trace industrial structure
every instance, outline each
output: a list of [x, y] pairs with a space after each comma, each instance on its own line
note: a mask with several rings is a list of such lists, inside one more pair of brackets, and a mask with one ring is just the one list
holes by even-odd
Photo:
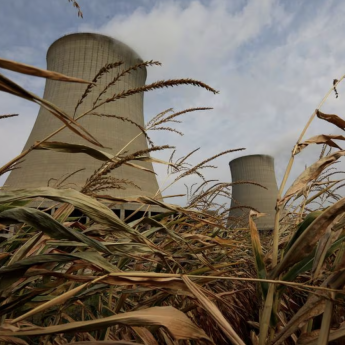
[[[77, 33], [64, 36], [53, 43], [47, 53], [47, 69], [89, 81], [107, 64], [123, 61], [123, 66], [111, 69], [100, 78], [96, 85], [79, 106], [75, 116], [90, 110], [101, 91], [122, 71], [143, 61], [131, 48], [119, 41], [103, 35], [90, 33]], [[83, 169], [69, 178], [65, 183], [72, 188], [80, 190], [87, 179], [103, 162], [83, 154], [74, 154], [40, 150], [35, 150], [26, 156], [20, 169], [12, 171], [5, 183], [5, 188], [10, 189], [29, 188], [47, 186], [49, 181], [51, 186], [77, 170]], [[101, 117], [89, 114], [80, 120], [80, 124], [90, 132], [106, 148], [102, 150], [115, 155], [142, 131], [133, 124], [109, 117]], [[106, 191], [104, 194], [120, 197], [124, 197], [140, 195], [154, 197], [159, 189], [155, 174], [127, 166], [122, 166], [112, 171], [111, 176], [132, 181], [142, 189], [140, 190], [128, 184], [124, 190], [119, 189]], [[77, 104], [86, 89], [85, 84], [47, 80], [43, 98], [63, 109], [68, 115], [73, 116]], [[129, 97], [104, 104], [96, 110], [97, 114], [115, 115], [129, 118], [144, 128], [143, 101], [143, 93], [138, 93]], [[24, 150], [30, 147], [34, 142], [41, 140], [60, 127], [63, 123], [41, 106], [34, 126], [25, 146]], [[145, 85], [147, 72], [145, 67], [125, 74], [102, 96], [102, 100], [126, 90], [138, 88]], [[66, 128], [49, 140], [92, 146], [89, 142], [85, 141], [70, 130]], [[125, 150], [129, 153], [148, 148], [147, 141], [144, 135], [139, 135]], [[120, 209], [123, 217], [125, 211], [134, 209], [138, 206], [132, 204], [127, 204], [115, 207]], [[151, 162], [135, 162], [147, 169], [153, 170]]]
[[[274, 167], [274, 161], [273, 157], [266, 155], [248, 155], [233, 160], [229, 163], [230, 167], [233, 185], [232, 188], [232, 197], [231, 208], [229, 214], [229, 225], [232, 226], [248, 223], [248, 218], [250, 207], [266, 215], [255, 220], [258, 230], [272, 230], [274, 227], [275, 209], [278, 190]], [[245, 182], [252, 182], [257, 183], [267, 188], [267, 190], [259, 186]], [[235, 220], [239, 218], [243, 219], [240, 223]]]

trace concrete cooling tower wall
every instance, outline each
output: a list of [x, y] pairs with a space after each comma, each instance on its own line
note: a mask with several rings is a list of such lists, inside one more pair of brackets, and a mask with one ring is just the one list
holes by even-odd
[[[97, 85], [78, 108], [77, 116], [90, 109], [98, 94], [121, 71], [142, 61], [140, 57], [128, 46], [112, 38], [98, 34], [86, 33], [79, 33], [65, 36], [54, 42], [50, 47], [47, 54], [47, 69], [86, 80], [91, 81], [100, 69], [107, 64], [121, 61], [125, 63], [121, 66], [111, 70], [102, 77]], [[72, 154], [38, 150], [30, 153], [21, 165], [21, 169], [12, 171], [5, 184], [5, 188], [10, 189], [41, 187], [47, 186], [50, 179], [60, 180], [79, 169], [86, 169], [77, 173], [68, 179], [69, 187], [80, 190], [89, 176], [103, 163], [84, 154]], [[111, 118], [88, 115], [80, 120], [81, 125], [85, 128], [100, 142], [108, 149], [101, 149], [115, 155], [121, 149], [141, 131], [137, 127], [127, 122]], [[147, 196], [154, 196], [158, 190], [158, 184], [154, 174], [122, 165], [110, 174], [116, 178], [131, 180], [141, 188], [140, 190], [128, 185], [125, 190], [110, 190], [103, 193], [119, 197], [142, 195]], [[73, 117], [75, 106], [87, 87], [83, 84], [47, 80], [44, 92], [44, 98], [60, 107]], [[95, 111], [100, 114], [106, 114], [127, 117], [144, 127], [143, 102], [143, 94], [141, 93], [103, 105]], [[42, 107], [24, 149], [29, 148], [34, 142], [42, 139], [57, 129], [63, 124]], [[147, 74], [145, 67], [123, 76], [102, 98], [103, 99], [121, 91], [142, 87], [145, 83]], [[67, 128], [49, 140], [93, 146], [93, 145], [79, 137]], [[142, 135], [126, 148], [129, 153], [147, 148], [146, 138]], [[152, 163], [137, 163], [152, 171]]]
[[243, 217], [246, 223], [248, 218], [249, 208], [236, 208], [239, 206], [248, 206], [253, 208], [266, 215], [255, 220], [257, 226], [259, 230], [272, 230], [274, 227], [274, 223], [276, 199], [278, 194], [278, 190], [274, 168], [274, 161], [273, 157], [266, 155], [249, 155], [232, 160], [229, 164], [232, 178], [232, 182], [249, 181], [258, 183], [266, 187], [267, 190], [261, 187], [250, 184], [235, 184], [232, 188], [232, 198], [231, 209], [229, 215], [229, 226], [236, 226], [236, 223], [232, 217]]

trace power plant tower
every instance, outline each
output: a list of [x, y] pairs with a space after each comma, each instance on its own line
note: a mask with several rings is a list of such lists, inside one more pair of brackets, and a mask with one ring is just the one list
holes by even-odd
[[[241, 217], [248, 225], [249, 207], [267, 215], [255, 219], [258, 230], [272, 230], [274, 226], [276, 199], [278, 194], [278, 190], [274, 168], [274, 161], [273, 157], [266, 155], [248, 155], [232, 160], [229, 164], [233, 183], [244, 182], [255, 182], [267, 188], [267, 189], [252, 184], [244, 183], [234, 184], [232, 188], [232, 197], [231, 208], [229, 214], [229, 225], [236, 226], [236, 221], [233, 217], [237, 218]], [[244, 205], [247, 208], [239, 208]]]
[[[78, 108], [76, 116], [90, 110], [99, 93], [122, 71], [143, 61], [131, 48], [119, 41], [103, 35], [90, 33], [77, 33], [64, 36], [53, 43], [47, 51], [47, 69], [56, 72], [90, 81], [94, 78], [101, 68], [108, 64], [123, 61], [123, 66], [111, 69], [101, 78]], [[76, 154], [56, 152], [44, 150], [35, 150], [27, 155], [20, 169], [12, 171], [4, 185], [6, 189], [15, 189], [41, 187], [49, 185], [54, 186], [54, 181], [60, 181], [68, 175], [80, 169], [85, 169], [73, 175], [65, 182], [66, 186], [79, 190], [84, 186], [85, 182], [95, 170], [99, 168], [103, 162], [81, 153]], [[139, 128], [130, 123], [109, 117], [102, 117], [95, 115], [87, 115], [80, 120], [80, 124], [90, 132], [106, 148], [97, 148], [115, 155], [128, 143], [141, 132]], [[131, 180], [142, 189], [140, 190], [130, 185], [125, 186], [126, 189], [108, 190], [102, 193], [120, 197], [141, 195], [154, 197], [159, 188], [154, 174], [143, 170], [127, 166], [122, 166], [112, 171], [111, 176], [121, 179]], [[77, 104], [86, 89], [86, 84], [46, 80], [44, 98], [61, 108], [72, 117]], [[95, 111], [98, 114], [114, 115], [127, 117], [144, 128], [143, 99], [143, 93], [138, 93], [129, 97], [104, 104]], [[64, 124], [45, 109], [41, 107], [35, 123], [24, 149], [28, 149], [34, 142], [43, 139]], [[126, 90], [138, 88], [145, 85], [147, 72], [145, 67], [125, 74], [102, 96], [102, 100]], [[54, 141], [94, 146], [80, 137], [67, 128], [50, 139]], [[124, 150], [129, 153], [148, 148], [145, 135], [141, 135]], [[153, 170], [151, 163], [134, 161], [138, 165]], [[138, 206], [127, 204], [121, 210], [133, 210]]]

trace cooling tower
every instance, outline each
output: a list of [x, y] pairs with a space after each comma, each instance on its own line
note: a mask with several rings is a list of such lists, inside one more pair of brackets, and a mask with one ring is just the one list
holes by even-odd
[[232, 182], [243, 182], [248, 181], [257, 183], [266, 187], [267, 189], [251, 184], [242, 183], [233, 185], [232, 190], [232, 198], [231, 207], [229, 215], [229, 226], [237, 224], [232, 217], [242, 217], [246, 223], [250, 209], [246, 208], [237, 208], [240, 206], [252, 207], [261, 213], [265, 213], [267, 215], [254, 220], [259, 230], [271, 230], [274, 228], [275, 208], [278, 191], [274, 168], [274, 161], [273, 157], [266, 155], [248, 155], [233, 160], [229, 163], [232, 177]]
[[[47, 51], [47, 69], [86, 80], [91, 81], [103, 66], [109, 63], [124, 61], [123, 65], [110, 71], [103, 76], [78, 108], [77, 116], [89, 110], [100, 92], [119, 72], [143, 61], [131, 48], [117, 40], [102, 35], [90, 33], [78, 33], [64, 36], [53, 43]], [[12, 171], [5, 184], [5, 188], [10, 189], [40, 187], [47, 186], [50, 180], [50, 186], [79, 169], [85, 169], [70, 177], [64, 184], [68, 187], [80, 190], [89, 176], [104, 163], [84, 154], [72, 154], [41, 150], [30, 152], [22, 164], [20, 169]], [[106, 151], [115, 155], [119, 151], [139, 133], [140, 129], [130, 123], [109, 117], [101, 117], [94, 115], [88, 115], [80, 120], [81, 125], [89, 131], [105, 148], [100, 150]], [[110, 173], [114, 177], [133, 181], [141, 190], [129, 185], [125, 190], [110, 190], [102, 193], [120, 197], [141, 195], [148, 196], [154, 196], [159, 188], [154, 174], [127, 166], [123, 166]], [[47, 80], [44, 92], [44, 98], [60, 107], [71, 116], [73, 116], [76, 104], [86, 89], [86, 84], [73, 83]], [[103, 105], [95, 111], [99, 114], [115, 115], [129, 118], [144, 128], [143, 101], [143, 93], [141, 93]], [[31, 133], [24, 148], [29, 148], [34, 142], [42, 139], [55, 130], [61, 127], [62, 123], [46, 110], [41, 108]], [[147, 74], [146, 69], [142, 68], [126, 74], [102, 96], [102, 100], [122, 91], [142, 87], [145, 83]], [[93, 146], [68, 129], [65, 129], [49, 140]], [[129, 153], [148, 148], [145, 136], [141, 135], [125, 149]], [[148, 169], [153, 170], [150, 162], [134, 162]], [[135, 205], [127, 205], [125, 209], [133, 209]]]

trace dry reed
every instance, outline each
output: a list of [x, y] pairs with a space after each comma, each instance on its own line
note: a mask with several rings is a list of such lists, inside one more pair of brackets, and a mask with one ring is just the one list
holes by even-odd
[[89, 94], [100, 79], [111, 70], [120, 66], [124, 63], [123, 61], [119, 61], [119, 62], [112, 63], [108, 63], [100, 69], [93, 79], [91, 84], [88, 85], [81, 97], [78, 101], [76, 107], [75, 106], [74, 117], [75, 117], [78, 108], [83, 102], [83, 101]]
[[79, 17], [83, 18], [83, 14], [79, 5], [77, 1], [75, 0], [68, 0], [68, 1], [73, 3], [73, 5], [78, 11], [78, 17]]
[[0, 115], [0, 119], [3, 119], [13, 117], [18, 116], [18, 114], [6, 114], [4, 115]]

